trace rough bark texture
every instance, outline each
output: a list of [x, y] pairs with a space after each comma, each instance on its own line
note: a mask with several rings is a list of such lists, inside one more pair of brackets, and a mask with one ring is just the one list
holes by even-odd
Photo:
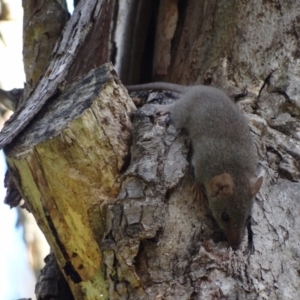
[[[300, 155], [299, 120], [299, 53], [300, 3], [296, 1], [262, 1], [250, 2], [229, 0], [211, 1], [178, 1], [178, 22], [170, 49], [171, 64], [163, 66], [167, 73], [162, 79], [183, 84], [203, 83], [221, 87], [235, 99], [240, 99], [239, 104], [248, 119], [264, 175], [263, 187], [257, 196], [252, 215], [252, 227], [253, 239], [250, 250], [246, 237], [240, 250], [234, 252], [227, 248], [227, 243], [221, 240], [214, 222], [210, 217], [201, 191], [194, 192], [188, 162], [188, 138], [171, 125], [166, 125], [164, 118], [154, 117], [154, 106], [144, 105], [137, 113], [133, 121], [133, 141], [130, 164], [113, 195], [109, 189], [103, 191], [105, 196], [107, 191], [112, 200], [106, 212], [97, 217], [92, 214], [86, 194], [92, 202], [99, 196], [86, 188], [83, 193], [73, 187], [85, 183], [73, 172], [68, 178], [52, 175], [48, 182], [66, 182], [50, 201], [68, 194], [75, 198], [74, 191], [82, 198], [77, 207], [65, 204], [70, 210], [64, 210], [63, 205], [56, 202], [56, 206], [45, 206], [52, 215], [47, 219], [42, 205], [52, 192], [38, 177], [25, 176], [41, 186], [22, 190], [30, 195], [48, 189], [44, 197], [33, 197], [38, 209], [37, 217], [43, 218], [46, 224], [59, 224], [64, 218], [58, 219], [60, 205], [65, 218], [70, 218], [74, 209], [78, 214], [81, 225], [90, 216], [91, 225], [85, 226], [84, 236], [78, 236], [82, 228], [71, 231], [72, 238], [80, 243], [88, 237], [90, 249], [83, 247], [80, 255], [72, 257], [72, 252], [67, 252], [69, 261], [79, 276], [87, 281], [78, 284], [96, 293], [98, 286], [86, 283], [95, 276], [106, 279], [103, 294], [109, 299], [199, 299], [296, 299], [300, 298], [299, 227], [299, 159]], [[122, 46], [118, 51], [118, 66], [122, 79], [127, 82], [151, 79], [152, 73], [148, 68], [149, 64], [155, 65], [153, 57], [155, 14], [158, 2], [147, 3], [128, 1], [125, 32]], [[88, 144], [85, 138], [86, 130], [83, 135], [66, 136], [63, 148], [53, 148], [50, 140], [43, 153], [53, 152], [60, 155], [73, 156], [78, 152], [67, 150], [77, 138], [92, 152], [102, 148], [104, 144]], [[31, 160], [25, 169], [45, 175], [53, 169], [50, 155], [47, 167], [38, 167], [42, 160]], [[103, 161], [104, 166], [95, 172], [94, 163], [100, 159], [96, 156], [91, 158], [92, 167], [86, 181], [113, 166], [113, 161]], [[3, 145], [12, 140], [12, 128], [10, 133], [5, 132], [0, 140]], [[161, 101], [161, 94], [151, 93], [146, 103]], [[40, 97], [32, 95], [32, 100], [46, 101], [55, 91]], [[56, 229], [62, 236], [63, 246], [67, 247], [69, 241], [63, 230]], [[91, 233], [98, 225], [101, 233], [94, 241]], [[62, 246], [52, 237], [52, 243], [60, 254]], [[97, 252], [99, 257], [91, 255], [96, 264], [92, 265], [90, 257], [83, 254]], [[62, 268], [65, 255], [57, 254], [58, 262]], [[40, 153], [36, 150], [22, 153], [21, 158], [25, 155], [35, 155]], [[78, 292], [76, 284], [68, 277], [73, 292]], [[33, 107], [31, 102], [23, 115], [28, 121], [28, 110]], [[53, 73], [59, 77], [55, 85], [64, 77], [59, 75], [58, 70]], [[87, 9], [88, 4], [81, 1], [78, 5]], [[11, 160], [12, 166], [18, 163], [17, 156]], [[113, 174], [118, 178], [120, 171], [119, 166]], [[100, 253], [99, 248], [104, 256], [100, 269]], [[60, 121], [56, 123], [55, 132], [59, 132]], [[90, 118], [83, 128], [90, 129]], [[12, 122], [21, 121], [18, 113]], [[88, 263], [80, 265], [79, 261], [86, 258]], [[101, 130], [93, 126], [91, 132]], [[89, 27], [80, 27], [84, 33]], [[60, 59], [52, 61], [59, 66]], [[72, 64], [61, 67], [64, 71]], [[59, 86], [48, 84], [48, 88]], [[164, 31], [158, 27], [155, 32]], [[169, 57], [166, 50], [163, 57]], [[94, 294], [95, 299], [99, 299], [99, 295]], [[53, 232], [46, 227], [44, 231]], [[61, 203], [73, 203], [65, 200]], [[65, 46], [63, 38], [61, 47]]]
[[[86, 38], [85, 42], [80, 45], [76, 58], [73, 62], [72, 66], [69, 68], [68, 73], [65, 80], [68, 82], [72, 82], [76, 79], [88, 73], [92, 69], [98, 67], [112, 59], [112, 54], [115, 50], [113, 48], [112, 40], [113, 26], [115, 26], [113, 22], [115, 11], [115, 0], [107, 0], [102, 2], [101, 8], [96, 7], [96, 11], [92, 19], [93, 25]], [[98, 6], [100, 5], [98, 2]]]
[[3, 147], [12, 141], [25, 127], [51, 97], [60, 90], [63, 90], [66, 83], [65, 80], [70, 68], [74, 61], [81, 45], [84, 42], [87, 35], [93, 24], [95, 15], [96, 17], [104, 6], [106, 0], [92, 0], [87, 3], [82, 2], [78, 5], [71, 18], [64, 29], [60, 43], [57, 43], [54, 50], [52, 60], [43, 76], [36, 87], [33, 92], [27, 100], [25, 104], [20, 106], [4, 127], [0, 135], [0, 147]]
[[[242, 286], [241, 272], [247, 272], [249, 256], [251, 252], [245, 238], [241, 250], [235, 252], [227, 249], [227, 243], [221, 241], [222, 237], [207, 207], [206, 201], [193, 185], [193, 179], [188, 161], [188, 137], [173, 126], [166, 123], [165, 117], [154, 117], [155, 106], [146, 104], [136, 114], [133, 123], [134, 128], [131, 163], [125, 174], [125, 179], [117, 202], [109, 207], [108, 232], [102, 246], [108, 281], [110, 286], [109, 299], [154, 299], [158, 297], [166, 299], [246, 299], [246, 294]], [[150, 103], [161, 103], [162, 94], [152, 93], [146, 101]], [[167, 95], [163, 97], [163, 104], [169, 103], [174, 98]], [[257, 293], [250, 283], [250, 289], [253, 293], [251, 297]]]
[[[175, 37], [172, 42], [171, 61], [165, 80], [185, 84], [203, 83], [215, 85], [223, 88], [234, 98], [242, 98], [240, 104], [248, 118], [265, 176], [263, 188], [257, 197], [252, 216], [253, 246], [253, 253], [240, 251], [233, 253], [222, 247], [207, 247], [205, 242], [194, 254], [190, 261], [181, 256], [178, 263], [177, 257], [167, 263], [167, 271], [162, 263], [159, 269], [164, 275], [173, 274], [169, 277], [176, 281], [164, 288], [165, 280], [157, 277], [157, 272], [153, 272], [152, 265], [147, 259], [146, 265], [151, 280], [156, 283], [156, 294], [165, 299], [292, 299], [300, 297], [299, 261], [297, 253], [299, 252], [299, 213], [297, 197], [300, 193], [299, 178], [299, 112], [299, 25], [299, 3], [288, 1], [258, 1], [254, 3], [237, 1], [179, 1], [179, 17]], [[178, 248], [178, 253], [184, 253], [175, 237], [172, 249], [165, 252], [165, 257], [172, 256], [173, 246]], [[172, 267], [177, 264], [184, 266], [179, 277], [180, 272]], [[175, 230], [175, 225], [172, 232], [184, 232], [183, 228]], [[152, 258], [153, 251], [144, 251]], [[160, 238], [154, 249], [161, 246]], [[172, 290], [177, 290], [176, 296], [170, 294]], [[200, 221], [194, 226], [200, 226], [204, 222]]]
[[107, 291], [106, 284], [103, 278], [103, 272], [100, 266], [102, 257], [99, 244], [104, 234], [105, 226], [105, 208], [108, 202], [114, 201], [120, 189], [121, 180], [120, 173], [128, 154], [128, 147], [130, 143], [131, 125], [129, 114], [134, 110], [134, 106], [125, 89], [119, 86], [119, 81], [108, 63], [101, 68], [93, 71], [70, 87], [60, 96], [44, 107], [35, 120], [27, 127], [22, 136], [18, 137], [5, 150], [8, 163], [14, 178], [18, 178], [17, 184], [48, 241], [56, 257], [59, 266], [63, 270], [74, 295], [75, 299], [97, 299], [97, 295], [103, 294], [104, 300]]
[[53, 253], [50, 253], [45, 259], [45, 267], [41, 270], [41, 274], [38, 281], [35, 289], [35, 293], [38, 300], [48, 299], [57, 300], [75, 300], [67, 283], [67, 282], [63, 276], [59, 267], [57, 264], [55, 257]]
[[69, 14], [67, 8], [65, 0], [56, 1], [52, 0], [26, 1], [23, 1], [24, 16], [23, 17], [23, 59], [26, 78], [26, 86], [24, 98], [26, 98], [31, 92], [40, 78], [44, 73], [50, 61], [50, 57], [57, 40], [61, 37], [61, 32], [69, 18]]

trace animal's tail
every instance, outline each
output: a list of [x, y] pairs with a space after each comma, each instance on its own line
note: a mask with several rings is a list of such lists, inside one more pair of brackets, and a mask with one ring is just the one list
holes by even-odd
[[182, 85], [170, 83], [162, 82], [151, 82], [153, 83], [149, 83], [134, 85], [130, 85], [126, 86], [126, 87], [129, 92], [136, 91], [159, 90], [171, 91], [173, 92], [180, 93], [184, 93], [187, 87]]

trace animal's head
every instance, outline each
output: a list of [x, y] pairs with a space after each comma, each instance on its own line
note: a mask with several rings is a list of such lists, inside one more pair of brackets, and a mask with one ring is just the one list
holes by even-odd
[[254, 197], [261, 187], [263, 181], [263, 177], [253, 178], [249, 179], [249, 182], [242, 187], [240, 183], [236, 184], [230, 174], [224, 172], [223, 174], [213, 177], [206, 187], [209, 204], [209, 206], [217, 223], [224, 233], [230, 245], [234, 250], [238, 249], [243, 239], [247, 219], [251, 213]]

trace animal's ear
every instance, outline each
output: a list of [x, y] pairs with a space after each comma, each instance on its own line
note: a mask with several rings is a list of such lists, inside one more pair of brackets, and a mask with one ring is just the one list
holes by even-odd
[[231, 175], [227, 173], [222, 173], [224, 174], [218, 175], [216, 176], [211, 179], [209, 183], [209, 188], [210, 196], [215, 197], [219, 195], [220, 194], [227, 196], [231, 196], [233, 192], [233, 181]]
[[257, 178], [251, 178], [250, 181], [250, 191], [252, 195], [252, 196], [256, 195], [260, 188], [261, 188], [263, 181], [263, 176], [261, 176]]

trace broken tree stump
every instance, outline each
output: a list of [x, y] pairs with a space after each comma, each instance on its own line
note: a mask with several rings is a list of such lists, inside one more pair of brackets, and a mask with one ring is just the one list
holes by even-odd
[[54, 96], [31, 122], [20, 135], [15, 138], [5, 149], [8, 165], [15, 181], [22, 195], [45, 235], [70, 286], [75, 299], [99, 299], [100, 294], [106, 299], [107, 289], [100, 266], [101, 260], [101, 252], [98, 244], [102, 239], [105, 228], [105, 208], [107, 204], [115, 201], [121, 187], [121, 171], [127, 156], [131, 137], [131, 127], [130, 114], [136, 109], [125, 88], [121, 84], [111, 64], [106, 64], [101, 67], [90, 72], [84, 77], [65, 89], [60, 95]]

